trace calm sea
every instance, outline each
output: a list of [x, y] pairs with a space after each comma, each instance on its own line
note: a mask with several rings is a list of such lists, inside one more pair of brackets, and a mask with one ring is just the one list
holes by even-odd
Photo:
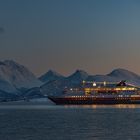
[[33, 104], [2, 104], [0, 107], [0, 140], [140, 140], [140, 105], [127, 105], [105, 106], [59, 106], [53, 105], [37, 104], [39, 105]]

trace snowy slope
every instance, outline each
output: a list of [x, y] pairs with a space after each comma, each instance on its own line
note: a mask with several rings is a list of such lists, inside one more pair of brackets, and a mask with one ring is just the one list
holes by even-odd
[[7, 81], [6, 81], [2, 79], [0, 79], [0, 90], [11, 93], [15, 93], [16, 94], [18, 92], [16, 88]]
[[89, 75], [85, 72], [81, 70], [76, 70], [73, 74], [65, 78], [60, 79], [53, 81], [47, 83], [42, 86], [41, 85], [41, 90], [42, 94], [47, 95], [57, 95], [62, 94], [62, 91], [67, 88], [78, 87], [80, 86], [82, 81], [86, 79]]
[[125, 80], [129, 83], [130, 83], [140, 86], [140, 76], [136, 74], [133, 72], [123, 69], [119, 68], [120, 69], [116, 69], [112, 71], [112, 72], [107, 75], [110, 76], [114, 78], [117, 78], [121, 80]]
[[140, 86], [140, 76], [130, 71], [124, 69], [118, 68], [120, 69], [116, 69], [114, 70], [110, 73], [106, 75], [100, 75], [90, 76], [85, 80], [90, 81], [96, 81], [98, 82], [105, 81], [112, 82], [110, 81], [114, 82], [117, 82], [121, 80], [126, 80], [126, 82], [139, 86]]
[[89, 75], [87, 75], [89, 74], [82, 70], [76, 70], [73, 74], [66, 78], [68, 79], [68, 80], [74, 83], [77, 83], [78, 81], [78, 83], [88, 78]]
[[112, 71], [112, 72], [108, 74], [108, 76], [121, 78], [132, 79], [140, 79], [140, 76], [134, 73], [124, 69], [118, 68], [120, 69], [116, 69]]
[[40, 77], [39, 80], [45, 83], [55, 80], [58, 80], [63, 78], [65, 77], [60, 74], [52, 70], [49, 70], [49, 71]]
[[65, 90], [64, 89], [68, 88], [79, 87], [80, 86], [80, 82], [78, 81], [77, 83], [72, 81], [72, 82], [65, 78], [66, 79], [61, 79], [53, 81], [47, 83], [42, 86], [41, 87], [41, 93], [44, 95], [59, 95], [63, 93], [61, 92]]
[[7, 82], [12, 86], [18, 89], [23, 88], [30, 88], [34, 87], [39, 86], [43, 83], [37, 79], [27, 68], [11, 60], [4, 60], [6, 61], [0, 62], [0, 79], [2, 79], [2, 80]]

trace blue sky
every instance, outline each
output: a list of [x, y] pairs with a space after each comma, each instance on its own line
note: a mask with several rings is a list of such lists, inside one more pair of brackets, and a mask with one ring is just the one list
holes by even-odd
[[140, 74], [140, 67], [139, 63], [140, 57], [140, 7], [140, 0], [11, 0], [0, 0], [0, 59], [12, 59], [30, 68], [35, 74], [39, 75], [50, 69], [53, 69], [63, 74], [68, 75], [76, 69], [83, 69], [88, 72], [94, 74], [104, 74], [109, 72], [113, 69], [122, 67], [133, 71]]

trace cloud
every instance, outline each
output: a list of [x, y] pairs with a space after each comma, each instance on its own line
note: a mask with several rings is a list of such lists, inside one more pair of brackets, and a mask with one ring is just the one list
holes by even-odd
[[5, 29], [2, 27], [0, 27], [0, 34], [5, 32]]

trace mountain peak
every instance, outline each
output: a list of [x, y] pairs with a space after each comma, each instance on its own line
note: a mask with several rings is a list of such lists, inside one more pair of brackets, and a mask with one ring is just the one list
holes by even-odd
[[49, 71], [40, 77], [39, 80], [40, 80], [45, 83], [49, 82], [50, 81], [57, 80], [63, 78], [63, 76], [55, 71], [53, 70], [49, 70]]
[[133, 78], [137, 79], [140, 78], [139, 75], [138, 75], [135, 73], [128, 70], [121, 68], [119, 68], [112, 71], [112, 72], [107, 75], [109, 76], [121, 78], [124, 78], [129, 79], [127, 78], [135, 79]]
[[88, 73], [83, 70], [78, 69], [74, 72], [77, 73]]
[[5, 60], [4, 61], [4, 62], [15, 63], [17, 63], [13, 60], [11, 59], [7, 59]]
[[27, 69], [22, 65], [21, 65], [13, 60], [4, 60], [3, 62], [5, 65], [6, 66], [9, 68], [17, 70], [15, 69], [18, 69], [20, 70], [22, 68]]
[[73, 74], [68, 77], [68, 79], [73, 80], [80, 80], [80, 81], [84, 80], [89, 76], [88, 73], [82, 70], [76, 70]]
[[55, 71], [50, 69], [46, 74], [51, 75], [53, 75], [62, 76], [62, 75]]
[[[129, 70], [123, 68], [116, 68], [116, 69], [114, 69], [112, 72], [115, 72], [118, 71], [118, 72], [125, 72]], [[130, 72], [130, 71], [129, 72]]]
[[78, 70], [75, 71], [74, 74], [78, 74], [87, 76], [89, 74], [83, 70], [78, 69]]
[[123, 74], [129, 73], [133, 74], [131, 73], [136, 74], [128, 70], [122, 68], [118, 68], [116, 69], [115, 69], [110, 73], [107, 75], [112, 74], [117, 74], [122, 73]]
[[20, 65], [18, 63], [13, 60], [4, 60], [3, 63], [11, 65]]

